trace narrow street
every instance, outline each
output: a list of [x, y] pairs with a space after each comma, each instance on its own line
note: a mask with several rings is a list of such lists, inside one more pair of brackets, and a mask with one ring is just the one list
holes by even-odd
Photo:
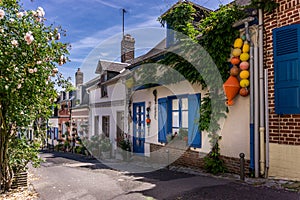
[[256, 187], [233, 180], [208, 176], [195, 175], [163, 169], [157, 171], [146, 173], [131, 173], [123, 171], [118, 171], [110, 169], [96, 160], [88, 159], [82, 156], [68, 153], [42, 153], [41, 156], [46, 160], [39, 169], [30, 169], [30, 172], [34, 174], [35, 179], [32, 183], [33, 187], [39, 194], [40, 200], [61, 200], [76, 199], [89, 200], [98, 199], [102, 200], [113, 199], [205, 199], [264, 199], [281, 200], [283, 199], [296, 200], [300, 199], [299, 193], [290, 192], [263, 187]]

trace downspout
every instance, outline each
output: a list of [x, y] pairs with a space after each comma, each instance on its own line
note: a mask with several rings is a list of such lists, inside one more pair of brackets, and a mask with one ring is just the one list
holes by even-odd
[[265, 174], [265, 178], [268, 178], [269, 162], [269, 112], [268, 95], [268, 69], [266, 69], [264, 70], [265, 74], [265, 113], [266, 137], [266, 157]]
[[256, 39], [254, 46], [254, 90], [254, 164], [255, 170], [254, 168], [255, 173], [255, 177], [259, 177], [259, 131], [259, 89], [259, 72], [258, 51], [258, 42]]
[[264, 96], [265, 96], [264, 91], [264, 57], [263, 50], [264, 52], [263, 45], [263, 10], [259, 8], [259, 43], [258, 41], [259, 47], [259, 118], [260, 122], [259, 120], [260, 146], [260, 171], [261, 175], [263, 175], [265, 171], [265, 123], [264, 118], [265, 120], [265, 114], [264, 103], [265, 105]]
[[[254, 89], [253, 84], [250, 84], [250, 172], [253, 172], [254, 170], [254, 130], [254, 102], [253, 104], [254, 96]], [[246, 37], [247, 39], [250, 43], [250, 83], [254, 83], [254, 68], [253, 70], [254, 62], [254, 55], [253, 41], [251, 40], [248, 27], [246, 27]]]

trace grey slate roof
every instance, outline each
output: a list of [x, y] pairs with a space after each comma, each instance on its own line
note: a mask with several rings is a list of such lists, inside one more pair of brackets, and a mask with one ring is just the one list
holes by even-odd
[[124, 68], [130, 64], [126, 63], [123, 63], [119, 62], [109, 61], [100, 60], [98, 63], [95, 73], [97, 74], [101, 74], [103, 72], [101, 71], [106, 71], [119, 72]]
[[138, 57], [134, 59], [131, 65], [126, 68], [131, 69], [138, 65], [142, 64], [142, 62], [156, 57], [163, 54], [165, 52], [166, 46], [166, 39], [164, 39], [160, 42], [153, 48], [145, 54]]

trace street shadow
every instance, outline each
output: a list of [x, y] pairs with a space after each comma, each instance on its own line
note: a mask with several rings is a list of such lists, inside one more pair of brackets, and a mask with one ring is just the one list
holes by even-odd
[[80, 162], [85, 163], [91, 163], [94, 165], [87, 165], [79, 166], [83, 168], [96, 169], [111, 169], [111, 168], [102, 163], [102, 162], [91, 156], [87, 156], [79, 154], [76, 154], [68, 152], [63, 152], [51, 151], [44, 150], [40, 151], [41, 154], [45, 154], [47, 156], [42, 156], [47, 160], [45, 161], [50, 162], [54, 164], [58, 164], [61, 163], [61, 159], [66, 159], [70, 160], [70, 163]]

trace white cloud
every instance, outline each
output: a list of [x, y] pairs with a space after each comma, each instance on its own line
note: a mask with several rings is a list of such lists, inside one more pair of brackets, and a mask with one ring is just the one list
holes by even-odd
[[100, 3], [104, 5], [112, 8], [118, 9], [122, 8], [119, 6], [119, 2], [118, 4], [111, 3], [113, 2], [109, 2], [102, 0], [93, 0], [96, 2]]
[[82, 58], [70, 58], [71, 62], [74, 62], [81, 63], [85, 60]]

